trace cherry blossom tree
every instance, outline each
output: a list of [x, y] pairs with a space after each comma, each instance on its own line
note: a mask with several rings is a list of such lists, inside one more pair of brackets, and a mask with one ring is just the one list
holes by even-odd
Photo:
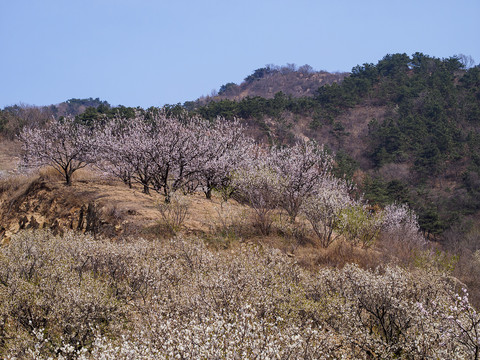
[[405, 204], [388, 204], [383, 211], [383, 219], [382, 230], [383, 236], [387, 237], [391, 241], [401, 241], [406, 244], [417, 245], [421, 245], [425, 244], [425, 240], [421, 233], [417, 215]]
[[206, 147], [207, 150], [202, 157], [197, 174], [197, 178], [205, 194], [207, 199], [211, 198], [212, 189], [230, 188], [232, 171], [239, 167], [244, 160], [253, 145], [253, 140], [246, 136], [243, 128], [237, 120], [230, 122], [219, 118], [215, 122], [208, 130], [206, 136], [202, 139], [207, 142]]
[[333, 158], [324, 151], [323, 146], [319, 146], [315, 141], [304, 141], [296, 144], [292, 147], [276, 148], [272, 149], [272, 156], [275, 169], [283, 179], [281, 191], [282, 196], [280, 205], [289, 215], [293, 223], [304, 201], [320, 183], [322, 183], [332, 167], [333, 163]]
[[302, 203], [301, 211], [310, 223], [315, 233], [319, 238], [321, 246], [325, 248], [329, 246], [340, 234], [334, 232], [338, 227], [340, 216], [343, 210], [354, 204], [350, 196], [351, 186], [343, 179], [337, 178], [330, 174], [328, 174], [319, 179], [313, 190], [311, 195]]
[[272, 165], [272, 160], [269, 149], [263, 149], [256, 147], [256, 154], [248, 154], [248, 159], [239, 170], [234, 173], [233, 180], [233, 186], [237, 189], [235, 193], [238, 199], [249, 204], [253, 208], [255, 216], [255, 223], [263, 235], [268, 235], [270, 231], [273, 221], [272, 216], [273, 211], [279, 206], [281, 196], [282, 182], [283, 179]]
[[208, 150], [208, 141], [205, 140], [208, 135], [209, 124], [205, 120], [198, 118], [189, 119], [182, 122], [175, 119], [163, 117], [159, 117], [155, 119], [155, 131], [152, 151], [150, 159], [153, 167], [152, 185], [154, 189], [159, 192], [163, 190], [165, 197], [165, 201], [169, 202], [171, 193], [181, 189], [188, 191], [192, 191], [196, 189], [197, 185], [197, 180], [196, 176]]
[[230, 172], [237, 164], [245, 145], [249, 142], [243, 133], [243, 129], [237, 121], [230, 123], [220, 119], [213, 123], [208, 122], [200, 118], [176, 119], [166, 117], [165, 114], [150, 114], [150, 116], [138, 116], [133, 119], [114, 119], [98, 130], [97, 143], [102, 155], [101, 168], [128, 183], [134, 181], [142, 185], [145, 193], [149, 193], [150, 189], [163, 193], [168, 203], [171, 193], [181, 189], [185, 192], [191, 192], [202, 186], [208, 198], [213, 188], [228, 182]]
[[146, 122], [144, 118], [138, 117], [132, 120], [120, 119], [116, 119], [109, 121], [102, 129], [97, 129], [96, 136], [96, 145], [100, 155], [100, 160], [97, 165], [105, 171], [119, 178], [129, 185], [132, 180], [142, 185], [144, 193], [149, 194], [153, 173], [153, 165], [151, 161], [152, 151], [154, 145], [153, 136], [155, 129], [154, 125]]
[[93, 139], [92, 129], [76, 122], [74, 118], [69, 117], [65, 118], [52, 120], [45, 125], [45, 127], [39, 128], [28, 127], [23, 129], [19, 136], [23, 143], [23, 159], [25, 164], [38, 167], [47, 165], [52, 167], [62, 175], [67, 186], [72, 185], [72, 176], [75, 171], [82, 168], [95, 161], [97, 155]]

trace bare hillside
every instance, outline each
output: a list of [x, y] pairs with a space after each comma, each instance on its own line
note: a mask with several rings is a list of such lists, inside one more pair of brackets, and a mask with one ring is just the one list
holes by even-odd
[[286, 95], [296, 98], [314, 96], [319, 87], [340, 82], [350, 73], [330, 73], [326, 71], [315, 71], [309, 65], [305, 65], [298, 68], [292, 64], [284, 67], [270, 65], [256, 70], [250, 75], [245, 78], [239, 85], [232, 82], [222, 85], [217, 93], [212, 94], [211, 96], [201, 97], [195, 101], [185, 103], [186, 107], [197, 106], [201, 106], [211, 101], [217, 101], [226, 99], [231, 100], [239, 100], [249, 97], [259, 97], [270, 99], [274, 97], [276, 93], [281, 92]]

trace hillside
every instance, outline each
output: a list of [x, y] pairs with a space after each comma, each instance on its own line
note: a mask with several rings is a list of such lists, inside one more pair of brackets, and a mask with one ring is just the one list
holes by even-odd
[[[179, 226], [171, 227], [169, 222], [177, 214], [168, 214], [164, 217], [160, 208], [164, 201], [164, 196], [154, 192], [149, 195], [143, 194], [141, 186], [126, 187], [121, 181], [101, 174], [90, 169], [76, 173], [73, 186], [66, 188], [58, 173], [46, 168], [29, 175], [15, 175], [0, 180], [0, 240], [3, 245], [9, 243], [12, 236], [23, 230], [47, 229], [58, 235], [72, 230], [74, 231], [108, 238], [118, 241], [124, 239], [140, 237], [151, 240], [178, 235], [200, 237], [214, 248], [223, 249], [246, 242], [268, 247], [272, 246], [293, 257], [306, 268], [314, 268], [320, 264], [339, 265], [355, 258], [366, 267], [374, 266], [390, 255], [370, 253], [360, 249], [348, 249], [341, 244], [324, 250], [316, 244], [315, 235], [305, 228], [296, 234], [295, 226], [289, 223], [288, 216], [280, 213], [275, 218], [272, 233], [268, 236], [263, 235], [254, 225], [255, 214], [250, 207], [231, 199], [227, 202], [223, 201], [219, 193], [215, 193], [212, 199], [206, 199], [202, 193], [189, 194], [181, 199], [189, 207], [186, 216]], [[336, 252], [340, 250], [344, 252], [340, 257]]]
[[[121, 359], [220, 358], [343, 359], [479, 359], [480, 314], [476, 311], [480, 303], [479, 149], [480, 68], [466, 69], [457, 58], [438, 59], [419, 54], [394, 54], [372, 64], [355, 67], [342, 81], [322, 86], [311, 96], [312, 82], [288, 92], [272, 92], [295, 79], [320, 80], [307, 68], [281, 74], [282, 67], [256, 71], [241, 84], [245, 97], [227, 96], [228, 86], [223, 87], [220, 96], [205, 103], [167, 106], [161, 109], [113, 108], [104, 102], [82, 109], [83, 104], [99, 99], [76, 100], [78, 115], [46, 120], [47, 108], [22, 107], [4, 109], [1, 114], [0, 187], [0, 357], [15, 359]], [[270, 87], [263, 86], [280, 74], [287, 80]], [[265, 97], [249, 96], [259, 90]]]
[[[480, 154], [479, 125], [480, 109], [479, 66], [466, 69], [457, 57], [440, 59], [417, 53], [410, 56], [403, 54], [387, 55], [376, 64], [357, 65], [349, 75], [313, 71], [308, 65], [298, 68], [292, 65], [282, 67], [270, 65], [256, 70], [240, 84], [228, 83], [221, 87], [216, 96], [164, 107], [171, 116], [184, 116], [185, 109], [210, 120], [219, 116], [229, 119], [234, 117], [242, 119], [249, 129], [249, 134], [262, 143], [291, 144], [300, 139], [314, 139], [330, 148], [337, 156], [337, 174], [345, 174], [355, 180], [370, 201], [374, 203], [385, 204], [392, 201], [407, 202], [418, 212], [423, 230], [430, 235], [437, 238], [451, 229], [470, 227], [468, 219], [477, 219], [480, 208]], [[111, 107], [98, 99], [71, 99], [63, 104], [41, 108], [5, 108], [0, 115], [0, 126], [7, 135], [12, 136], [26, 123], [40, 123], [50, 116], [54, 107], [56, 114], [75, 113], [82, 122], [93, 123], [97, 119], [119, 115], [129, 118], [144, 110], [139, 108]]]
[[[432, 355], [440, 359], [468, 359], [475, 355], [475, 342], [469, 340], [478, 326], [478, 316], [465, 293], [462, 299], [455, 296], [467, 285], [452, 277], [452, 268], [458, 266], [454, 257], [430, 247], [417, 247], [401, 236], [398, 240], [380, 237], [372, 247], [353, 246], [347, 239], [339, 239], [327, 248], [321, 247], [310, 227], [301, 219], [292, 224], [287, 215], [277, 212], [269, 235], [262, 234], [256, 226], [253, 209], [232, 199], [224, 203], [216, 193], [210, 201], [202, 194], [181, 195], [182, 203], [170, 202], [171, 215], [162, 216], [163, 195], [143, 195], [141, 186], [130, 188], [121, 182], [89, 169], [77, 172], [72, 186], [66, 186], [56, 173], [44, 168], [39, 173], [10, 177], [0, 181], [0, 218], [2, 222], [0, 254], [0, 313], [2, 317], [0, 355], [27, 359], [68, 358], [77, 359], [168, 359], [172, 354], [187, 358], [200, 358], [213, 355], [235, 360], [237, 352], [267, 356], [275, 354], [298, 359], [327, 358], [370, 359], [373, 354], [384, 359], [419, 359]], [[478, 295], [476, 262], [468, 262], [472, 269], [461, 280], [467, 280], [472, 299]], [[175, 226], [172, 222], [181, 204], [188, 204], [186, 220]]]
[[338, 84], [321, 86], [313, 97], [291, 97], [280, 91], [272, 98], [246, 98], [237, 101], [233, 98], [213, 101], [195, 110], [198, 114], [211, 119], [218, 116], [243, 118], [257, 130], [252, 131], [258, 139], [275, 143], [291, 143], [300, 138], [310, 138], [326, 145], [337, 154], [338, 172], [355, 178], [370, 201], [383, 204], [394, 200], [411, 204], [419, 213], [422, 226], [431, 236], [438, 236], [456, 224], [464, 222], [465, 217], [476, 217], [480, 208], [479, 198], [480, 159], [480, 70], [478, 66], [466, 70], [457, 58], [437, 59], [417, 52], [410, 57], [405, 54], [388, 55], [376, 64], [366, 64], [353, 68], [351, 75]]
[[200, 98], [194, 101], [188, 101], [183, 105], [188, 109], [193, 109], [213, 101], [226, 100], [241, 100], [247, 97], [259, 97], [269, 99], [273, 98], [277, 92], [281, 92], [287, 96], [296, 97], [313, 97], [319, 87], [341, 81], [349, 73], [331, 73], [324, 71], [315, 71], [310, 65], [305, 65], [298, 67], [294, 64], [289, 64], [285, 66], [267, 65], [262, 68], [256, 69], [252, 74], [248, 76], [239, 84], [231, 82], [222, 85], [216, 94], [215, 93], [210, 96]]
[[[210, 120], [220, 116], [228, 119], [239, 118], [248, 126], [250, 135], [260, 142], [290, 145], [299, 139], [314, 139], [330, 148], [337, 156], [337, 174], [345, 174], [355, 180], [370, 201], [374, 203], [385, 204], [392, 201], [407, 202], [418, 212], [423, 231], [436, 238], [452, 229], [470, 227], [468, 219], [477, 219], [480, 208], [480, 154], [479, 126], [480, 109], [479, 66], [466, 69], [457, 57], [440, 59], [417, 53], [410, 56], [403, 54], [387, 55], [376, 64], [357, 65], [349, 75], [313, 71], [308, 65], [297, 68], [292, 65], [282, 67], [270, 65], [256, 70], [240, 84], [228, 83], [221, 87], [217, 96], [187, 102], [183, 105], [168, 105], [164, 107], [170, 116], [184, 116], [185, 109]], [[111, 107], [98, 99], [71, 99], [63, 104], [41, 108], [5, 108], [0, 115], [0, 126], [7, 135], [12, 136], [26, 123], [40, 123], [49, 117], [53, 107], [58, 115], [73, 113], [83, 122], [94, 123], [96, 119], [120, 115], [129, 118], [144, 110], [139, 108]]]

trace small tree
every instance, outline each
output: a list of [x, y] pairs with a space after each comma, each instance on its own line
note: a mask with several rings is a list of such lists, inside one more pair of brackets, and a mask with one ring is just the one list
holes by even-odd
[[231, 186], [231, 177], [233, 170], [239, 167], [252, 145], [252, 140], [244, 134], [244, 129], [238, 121], [228, 122], [222, 119], [217, 119], [215, 123], [209, 128], [204, 139], [207, 151], [203, 155], [198, 164], [199, 166], [196, 176], [205, 194], [207, 199], [211, 199], [211, 194], [213, 189], [225, 190]]
[[418, 223], [418, 218], [414, 212], [405, 204], [397, 205], [399, 204], [388, 204], [383, 211], [383, 221], [381, 229], [383, 236], [391, 241], [400, 241], [406, 245], [421, 245], [425, 244], [425, 240], [420, 231], [420, 227]]
[[312, 192], [311, 196], [307, 198], [303, 204], [301, 209], [306, 218], [310, 223], [315, 233], [320, 240], [322, 247], [326, 248], [337, 238], [339, 234], [335, 234], [334, 231], [339, 221], [339, 217], [342, 211], [353, 204], [349, 194], [350, 187], [345, 180], [336, 178], [330, 174], [321, 179]]
[[308, 142], [299, 142], [295, 146], [276, 149], [272, 150], [273, 163], [276, 170], [283, 179], [281, 191], [282, 195], [280, 205], [289, 215], [293, 223], [304, 201], [324, 179], [332, 168], [333, 158], [324, 151], [323, 146], [318, 146], [313, 140]]
[[84, 168], [87, 164], [96, 161], [96, 154], [93, 137], [92, 130], [78, 123], [73, 118], [69, 117], [58, 120], [53, 120], [48, 123], [42, 128], [24, 128], [18, 137], [23, 141], [24, 161], [25, 165], [32, 165], [38, 167], [47, 165], [51, 166], [60, 173], [63, 177], [67, 186], [71, 186], [73, 173], [79, 169]]
[[383, 221], [383, 213], [373, 213], [363, 204], [357, 204], [346, 208], [340, 213], [338, 224], [338, 231], [349, 241], [355, 245], [359, 244], [365, 248], [371, 246], [379, 236]]
[[233, 183], [236, 189], [236, 193], [239, 199], [249, 204], [253, 209], [255, 213], [255, 221], [260, 230], [263, 235], [268, 235], [270, 231], [273, 222], [272, 215], [273, 210], [277, 208], [280, 200], [281, 178], [278, 174], [269, 164], [267, 156], [262, 158], [257, 158], [253, 160], [243, 168], [235, 173], [233, 179]]

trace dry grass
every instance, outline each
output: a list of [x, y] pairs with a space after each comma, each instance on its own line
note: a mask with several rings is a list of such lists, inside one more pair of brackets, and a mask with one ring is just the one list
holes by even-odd
[[[76, 180], [71, 187], [65, 186], [62, 180], [54, 170], [49, 168], [40, 170], [39, 176], [9, 178], [0, 182], [0, 225], [6, 230], [5, 234], [10, 235], [25, 227], [37, 226], [58, 229], [73, 229], [85, 231], [89, 228], [86, 222], [88, 208], [95, 223], [95, 232], [114, 239], [139, 236], [150, 239], [167, 238], [180, 234], [187, 236], [195, 235], [201, 237], [214, 249], [233, 249], [239, 243], [252, 243], [257, 245], [276, 248], [293, 258], [305, 268], [313, 269], [323, 266], [343, 267], [347, 263], [356, 263], [365, 268], [374, 268], [383, 262], [392, 261], [396, 256], [404, 264], [409, 258], [409, 254], [404, 254], [403, 248], [395, 249], [389, 244], [366, 250], [357, 248], [344, 241], [339, 240], [326, 249], [321, 248], [309, 224], [299, 216], [295, 223], [291, 223], [288, 216], [281, 211], [275, 212], [271, 235], [265, 237], [253, 225], [253, 210], [231, 199], [227, 202], [223, 202], [220, 195], [214, 193], [211, 200], [207, 200], [201, 192], [186, 196], [188, 203], [188, 213], [182, 224], [174, 229], [166, 225], [158, 206], [164, 202], [164, 197], [156, 192], [149, 195], [143, 194], [139, 186], [129, 188], [116, 179], [101, 177], [89, 170], [80, 171]], [[25, 224], [19, 224], [19, 219], [24, 219]]]
[[[276, 248], [293, 258], [305, 268], [314, 269], [324, 266], [334, 266], [341, 267], [348, 263], [354, 262], [365, 268], [373, 268], [383, 262], [395, 261], [405, 264], [411, 261], [411, 253], [400, 247], [396, 248], [391, 244], [380, 244], [376, 249], [361, 250], [343, 241], [337, 241], [325, 250], [320, 247], [308, 223], [299, 217], [293, 225], [282, 211], [275, 212], [271, 235], [262, 237], [259, 230], [253, 226], [253, 210], [231, 199], [227, 202], [223, 202], [220, 195], [214, 193], [211, 200], [207, 200], [202, 193], [188, 195], [188, 213], [182, 225], [174, 231], [163, 223], [158, 204], [164, 202], [164, 197], [156, 192], [149, 195], [143, 194], [140, 186], [127, 187], [121, 181], [103, 174], [89, 167], [75, 171], [73, 185], [69, 187], [64, 185], [62, 176], [51, 167], [46, 167], [29, 175], [10, 176], [0, 180], [0, 236], [7, 238], [24, 227], [46, 227], [58, 232], [68, 228], [82, 231], [91, 230], [94, 225], [94, 232], [115, 239], [140, 236], [151, 239], [166, 238], [172, 237], [175, 233], [188, 236], [194, 235], [203, 238], [213, 249], [234, 249], [239, 244], [247, 243]], [[8, 142], [4, 149], [12, 149], [11, 154], [0, 150], [0, 169], [12, 166], [19, 150], [18, 143]], [[88, 209], [90, 209], [90, 224], [86, 223]]]
[[21, 143], [17, 141], [13, 141], [0, 136], [0, 178], [10, 174], [15, 174], [19, 161], [20, 163], [21, 149]]
[[39, 169], [38, 172], [39, 176], [46, 181], [51, 182], [62, 182], [63, 180], [62, 174], [52, 167], [48, 166]]
[[32, 182], [32, 176], [22, 175], [19, 175], [15, 176], [9, 176], [4, 178], [0, 178], [0, 195], [7, 192], [10, 193], [14, 193], [23, 187]]

